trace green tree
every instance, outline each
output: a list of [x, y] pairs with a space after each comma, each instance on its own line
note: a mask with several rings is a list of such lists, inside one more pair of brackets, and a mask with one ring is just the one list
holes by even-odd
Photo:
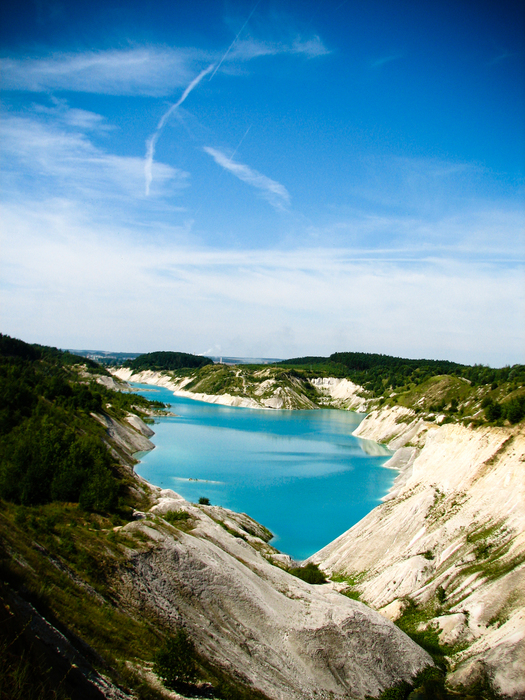
[[495, 402], [491, 403], [486, 407], [485, 412], [486, 417], [489, 422], [493, 422], [499, 420], [502, 416], [503, 412], [501, 404]]
[[182, 684], [195, 682], [197, 675], [197, 669], [195, 655], [195, 647], [185, 630], [179, 630], [176, 635], [168, 638], [164, 647], [156, 654], [154, 662], [154, 671], [168, 688], [175, 689]]

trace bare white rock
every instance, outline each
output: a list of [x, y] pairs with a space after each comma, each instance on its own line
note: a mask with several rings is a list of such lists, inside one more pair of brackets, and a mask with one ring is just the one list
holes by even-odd
[[[127, 524], [122, 530], [143, 533], [150, 543], [140, 551], [131, 550], [126, 566], [119, 571], [119, 591], [126, 605], [145, 609], [168, 626], [184, 625], [201, 652], [230, 673], [276, 700], [288, 700], [362, 698], [366, 695], [376, 695], [400, 680], [408, 679], [431, 662], [430, 657], [389, 621], [363, 604], [341, 595], [327, 586], [312, 586], [273, 565], [243, 539], [234, 536], [216, 522], [217, 511], [190, 504], [172, 491], [158, 489], [150, 519]], [[191, 514], [191, 531], [181, 532], [154, 516], [181, 508]]]
[[355, 431], [355, 435], [383, 442], [398, 450], [387, 465], [400, 470], [391, 492], [383, 502], [362, 520], [311, 558], [326, 571], [360, 577], [358, 588], [362, 599], [393, 620], [399, 614], [399, 599], [409, 599], [427, 605], [435, 600], [439, 585], [444, 590], [448, 614], [435, 617], [431, 621], [439, 630], [443, 644], [470, 643], [468, 648], [455, 654], [451, 659], [454, 669], [449, 681], [457, 683], [483, 666], [499, 689], [513, 698], [525, 695], [525, 626], [523, 616], [525, 605], [525, 429], [520, 425], [510, 428], [484, 427], [473, 429], [456, 424], [435, 425], [423, 422], [407, 408], [397, 407], [371, 413]]

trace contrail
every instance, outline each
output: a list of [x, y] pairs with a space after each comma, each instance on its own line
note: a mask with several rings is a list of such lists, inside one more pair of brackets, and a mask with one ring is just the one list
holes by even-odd
[[231, 156], [229, 160], [230, 163], [240, 147], [242, 143], [246, 137], [250, 130], [252, 125], [250, 125], [246, 131], [244, 135], [241, 139]]
[[[149, 196], [151, 181], [152, 183], [152, 167], [156, 144], [163, 128], [165, 124], [171, 115], [186, 99], [192, 91], [200, 82], [203, 78], [213, 70], [210, 80], [212, 79], [226, 58], [262, 0], [257, 1], [250, 14], [233, 41], [217, 65], [213, 63], [205, 69], [189, 84], [178, 101], [169, 108], [161, 118], [154, 133], [146, 142], [146, 150], [144, 171], [145, 173], [145, 195]], [[249, 128], [245, 135], [249, 132]], [[231, 158], [235, 155], [235, 151]]]
[[199, 84], [202, 79], [214, 69], [215, 65], [214, 62], [201, 72], [197, 77], [193, 79], [183, 93], [179, 100], [169, 108], [161, 118], [154, 133], [146, 142], [146, 151], [144, 171], [145, 171], [145, 195], [149, 196], [150, 186], [152, 179], [152, 167], [156, 143], [164, 126], [171, 115], [186, 99], [195, 87]]
[[216, 67], [210, 79], [211, 80], [222, 64], [238, 39], [240, 35], [246, 26], [260, 3], [261, 0], [258, 0], [244, 24], [227, 50]]

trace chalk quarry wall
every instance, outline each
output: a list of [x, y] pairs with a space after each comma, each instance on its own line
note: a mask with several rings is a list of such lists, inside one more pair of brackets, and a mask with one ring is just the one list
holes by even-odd
[[[327, 586], [312, 586], [268, 562], [263, 540], [246, 532], [246, 517], [222, 509], [191, 504], [172, 491], [153, 488], [155, 505], [141, 518], [122, 527], [124, 533], [141, 532], [144, 543], [142, 550], [131, 553], [124, 566], [115, 571], [114, 588], [122, 606], [144, 613], [168, 626], [184, 625], [202, 655], [274, 700], [345, 700], [379, 695], [382, 690], [412, 676], [431, 662], [431, 658], [391, 622], [365, 605], [339, 594]], [[177, 530], [160, 518], [169, 510], [188, 512], [192, 529], [187, 533]], [[228, 531], [221, 527], [220, 521], [228, 525]]]
[[[410, 600], [432, 611], [425, 625], [437, 630], [441, 643], [449, 647], [451, 670], [447, 679], [453, 685], [470, 684], [482, 673], [488, 674], [497, 690], [508, 697], [525, 698], [525, 430], [524, 426], [471, 428], [458, 424], [437, 425], [420, 419], [410, 408], [396, 406], [371, 412], [354, 432], [357, 437], [383, 444], [396, 452], [385, 466], [399, 472], [389, 495], [368, 516], [312, 557], [326, 572], [343, 574], [359, 581], [357, 588], [365, 602], [393, 621], [400, 617]], [[259, 408], [264, 405], [249, 397], [196, 394], [183, 389], [190, 379], [175, 380], [159, 372], [143, 372], [132, 375], [131, 370], [121, 369], [114, 374], [121, 379], [164, 386], [178, 395], [215, 403]], [[345, 379], [325, 378], [311, 382], [330, 404], [363, 412], [368, 405], [361, 395], [362, 388]], [[438, 588], [442, 588], [446, 598], [442, 606], [435, 604]], [[283, 407], [278, 401], [265, 407]]]
[[357, 428], [354, 435], [385, 443], [397, 452], [385, 466], [399, 470], [393, 489], [383, 502], [362, 520], [312, 557], [325, 571], [342, 573], [357, 578], [362, 599], [391, 619], [398, 619], [410, 599], [429, 610], [435, 605], [438, 587], [442, 587], [446, 598], [425, 625], [439, 632], [440, 641], [451, 649], [449, 682], [453, 685], [471, 683], [481, 672], [487, 672], [499, 692], [510, 697], [525, 697], [525, 431], [523, 426], [469, 428], [459, 424], [437, 425], [420, 420], [410, 409], [395, 407], [372, 412]]

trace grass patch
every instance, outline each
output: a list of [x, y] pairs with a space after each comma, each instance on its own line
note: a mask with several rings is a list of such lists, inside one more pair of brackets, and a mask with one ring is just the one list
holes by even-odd
[[436, 613], [436, 605], [430, 605], [423, 607], [417, 606], [413, 600], [407, 599], [408, 604], [400, 618], [394, 623], [402, 630], [415, 642], [430, 654], [435, 664], [445, 670], [446, 664], [445, 656], [450, 653], [451, 649], [440, 644], [438, 631], [431, 627], [421, 631], [419, 627], [422, 623], [426, 623], [434, 617]]
[[288, 569], [288, 572], [294, 576], [313, 585], [318, 585], [326, 583], [327, 581], [324, 574], [319, 569], [318, 564], [310, 563], [302, 567], [293, 567]]
[[163, 519], [170, 524], [175, 526], [188, 521], [191, 516], [187, 511], [181, 510], [172, 510], [167, 512], [162, 515]]

